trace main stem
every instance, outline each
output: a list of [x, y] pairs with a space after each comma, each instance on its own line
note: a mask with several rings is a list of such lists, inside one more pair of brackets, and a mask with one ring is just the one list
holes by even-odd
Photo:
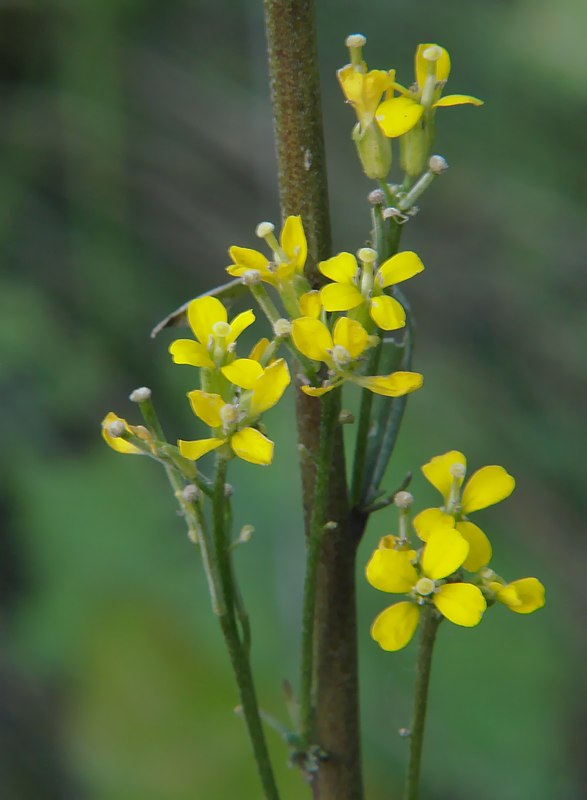
[[236, 679], [243, 711], [259, 775], [263, 788], [265, 800], [279, 800], [279, 795], [272, 769], [260, 716], [254, 683], [246, 646], [239, 633], [235, 612], [236, 594], [237, 590], [234, 584], [230, 559], [230, 550], [225, 521], [225, 497], [226, 460], [218, 455], [216, 462], [216, 468], [212, 500], [213, 512], [214, 567], [219, 577], [224, 601], [218, 617]]
[[422, 750], [433, 649], [439, 623], [434, 608], [429, 605], [425, 605], [422, 610], [420, 621], [421, 627], [419, 648], [416, 669], [416, 683], [414, 693], [414, 700], [412, 722], [410, 732], [410, 753], [404, 793], [404, 800], [417, 800], [418, 793]]
[[[326, 519], [338, 525], [322, 539], [317, 572], [314, 623], [316, 702], [313, 736], [315, 743], [327, 754], [312, 782], [313, 797], [322, 800], [362, 800], [358, 697], [355, 586], [356, 550], [364, 525], [353, 525], [348, 508], [344, 451], [339, 425], [334, 438], [329, 477]], [[313, 0], [264, 0], [267, 37], [269, 74], [274, 117], [282, 217], [300, 213], [308, 241], [307, 275], [315, 288], [319, 283], [318, 262], [332, 256], [316, 42]], [[306, 539], [310, 538], [312, 511], [321, 426], [320, 401], [298, 392], [296, 407]]]

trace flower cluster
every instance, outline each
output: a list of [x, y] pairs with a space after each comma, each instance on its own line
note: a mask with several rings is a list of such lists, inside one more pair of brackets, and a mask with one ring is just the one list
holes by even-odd
[[435, 44], [418, 44], [415, 55], [415, 81], [407, 88], [395, 81], [395, 70], [369, 70], [362, 56], [362, 49], [367, 40], [362, 35], [352, 35], [345, 40], [350, 53], [351, 63], [340, 69], [337, 74], [345, 98], [354, 109], [358, 120], [352, 133], [363, 168], [369, 178], [385, 180], [392, 162], [390, 139], [400, 139], [402, 167], [408, 177], [417, 177], [422, 171], [432, 152], [434, 136], [434, 119], [437, 108], [467, 104], [482, 106], [482, 101], [472, 96], [460, 94], [442, 96], [450, 71], [450, 57], [445, 49]]
[[367, 564], [366, 578], [373, 587], [385, 592], [406, 594], [408, 599], [390, 606], [378, 615], [371, 628], [372, 636], [384, 650], [399, 650], [408, 644], [416, 629], [422, 609], [427, 605], [433, 605], [437, 614], [458, 625], [470, 627], [478, 624], [487, 606], [500, 602], [516, 613], [528, 614], [544, 606], [544, 587], [536, 578], [530, 577], [507, 583], [488, 566], [492, 553], [491, 546], [484, 532], [468, 520], [466, 515], [494, 504], [509, 496], [515, 487], [515, 480], [501, 466], [486, 466], [476, 471], [465, 484], [466, 460], [461, 452], [452, 451], [434, 458], [422, 467], [423, 474], [442, 495], [444, 504], [441, 508], [425, 509], [413, 519], [414, 529], [424, 545], [416, 550], [409, 542], [405, 524], [407, 505], [400, 509], [400, 536], [384, 536]]

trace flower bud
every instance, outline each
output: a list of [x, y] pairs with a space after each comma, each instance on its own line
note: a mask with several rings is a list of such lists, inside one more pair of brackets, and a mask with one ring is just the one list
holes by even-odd
[[441, 174], [447, 170], [449, 166], [447, 162], [442, 156], [438, 155], [434, 155], [430, 157], [428, 165], [430, 171], [437, 175]]
[[283, 318], [281, 318], [276, 320], [273, 324], [273, 330], [276, 336], [282, 338], [286, 338], [291, 334], [292, 326], [290, 320]]
[[252, 270], [252, 269], [244, 272], [241, 277], [243, 283], [247, 286], [253, 286], [258, 285], [261, 281], [261, 274], [259, 270]]
[[361, 34], [350, 34], [345, 40], [345, 46], [349, 48], [353, 48], [362, 47], [366, 45], [367, 40], [365, 36]]
[[373, 205], [383, 205], [386, 201], [386, 197], [384, 192], [380, 189], [375, 189], [369, 193], [368, 198], [368, 202]]
[[394, 497], [394, 504], [397, 508], [402, 509], [407, 509], [411, 506], [413, 502], [413, 498], [412, 494], [406, 491], [398, 491]]
[[183, 498], [186, 502], [191, 503], [197, 502], [200, 497], [200, 491], [198, 487], [194, 484], [187, 484], [184, 488], [182, 494]]
[[263, 239], [274, 232], [275, 226], [269, 222], [265, 221], [258, 224], [255, 231], [256, 236]]
[[418, 124], [409, 131], [400, 137], [400, 147], [401, 165], [404, 170], [410, 177], [414, 178], [419, 176], [425, 168], [427, 162], [429, 149], [428, 144], [428, 137], [422, 126]]

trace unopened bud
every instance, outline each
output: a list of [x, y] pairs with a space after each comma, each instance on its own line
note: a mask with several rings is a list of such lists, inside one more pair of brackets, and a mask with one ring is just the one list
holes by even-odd
[[270, 222], [265, 221], [260, 223], [256, 228], [255, 232], [256, 236], [260, 238], [264, 238], [273, 233], [276, 227]]
[[352, 138], [355, 143], [362, 167], [368, 178], [373, 179], [385, 179], [390, 171], [392, 159], [391, 141], [385, 135], [377, 123], [373, 121], [364, 129], [359, 121], [353, 130]]
[[345, 40], [345, 46], [349, 48], [353, 48], [362, 47], [366, 45], [367, 40], [365, 36], [361, 34], [353, 34], [348, 36]]
[[119, 420], [114, 420], [116, 421], [111, 422], [107, 427], [108, 434], [113, 438], [119, 438], [123, 436], [125, 432], [126, 428], [123, 422]]
[[147, 387], [141, 387], [134, 390], [129, 396], [130, 401], [136, 403], [142, 403], [149, 400], [152, 394], [151, 390]]
[[281, 318], [276, 320], [273, 324], [273, 330], [276, 336], [282, 338], [286, 338], [291, 334], [292, 326], [290, 320], [283, 318]]
[[249, 524], [245, 524], [241, 529], [238, 539], [240, 542], [245, 543], [251, 540], [252, 535], [255, 530], [254, 526]]
[[261, 281], [261, 274], [259, 270], [247, 270], [242, 274], [241, 278], [243, 283], [247, 286], [253, 286], [258, 285]]
[[442, 156], [438, 155], [433, 155], [429, 160], [428, 166], [431, 172], [438, 175], [441, 174], [447, 170], [449, 165], [446, 160]]
[[184, 487], [182, 494], [183, 498], [186, 502], [191, 503], [197, 502], [200, 497], [200, 491], [198, 487], [194, 484], [189, 484]]
[[363, 247], [358, 250], [357, 255], [361, 262], [372, 263], [376, 260], [377, 256], [377, 252], [373, 248]]
[[397, 508], [402, 509], [408, 509], [412, 505], [413, 501], [413, 497], [411, 493], [402, 490], [397, 492], [394, 497], [394, 504]]
[[368, 198], [368, 202], [373, 205], [383, 205], [386, 201], [386, 197], [384, 192], [380, 189], [375, 189], [369, 193]]

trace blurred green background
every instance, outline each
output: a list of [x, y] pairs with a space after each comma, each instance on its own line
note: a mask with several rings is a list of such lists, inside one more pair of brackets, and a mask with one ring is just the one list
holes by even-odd
[[[155, 463], [114, 455], [98, 437], [99, 420], [110, 408], [131, 419], [135, 410], [126, 398], [135, 386], [150, 385], [170, 438], [198, 436], [184, 394], [193, 379], [190, 369], [172, 366], [166, 350], [175, 333], [149, 339], [150, 327], [177, 305], [223, 280], [228, 245], [253, 245], [256, 222], [279, 217], [261, 2], [249, 0], [1, 0], [0, 5], [1, 126], [0, 131], [0, 372], [2, 409], [0, 571], [0, 795], [7, 800], [174, 800], [260, 797], [223, 646], [211, 615], [200, 564]], [[418, 250], [428, 270], [407, 288], [419, 322], [417, 366], [426, 374], [425, 389], [413, 397], [387, 485], [394, 488], [408, 469], [417, 473], [412, 487], [423, 506], [434, 499], [417, 470], [430, 456], [456, 447], [468, 454], [470, 467], [501, 463], [517, 477], [517, 491], [505, 504], [476, 518], [493, 537], [496, 569], [511, 578], [537, 574], [547, 586], [548, 606], [527, 619], [496, 608], [477, 630], [442, 627], [433, 674], [423, 797], [438, 800], [580, 800], [585, 797], [587, 698], [584, 687], [587, 552], [585, 544], [585, 317], [584, 301], [587, 97], [584, 50], [587, 8], [583, 0], [412, 1], [319, 0], [317, 11], [335, 248], [355, 251], [370, 230], [365, 196], [371, 187], [361, 173], [349, 138], [354, 116], [342, 101], [334, 70], [345, 62], [344, 37], [358, 30], [368, 36], [366, 56], [372, 67], [397, 66], [401, 82], [410, 83], [415, 44], [431, 40], [446, 46], [454, 60], [449, 90], [485, 97], [485, 107], [440, 110], [437, 148], [452, 168], [425, 196], [419, 216], [405, 228], [403, 246]], [[244, 464], [234, 466], [236, 521], [257, 527], [252, 542], [238, 551], [238, 567], [254, 627], [254, 659], [263, 707], [285, 719], [279, 679], [295, 678], [303, 555], [291, 396], [268, 419], [278, 455], [271, 471]], [[407, 747], [396, 731], [407, 724], [415, 653], [384, 654], [368, 637], [369, 624], [389, 599], [359, 581], [365, 765], [369, 800], [397, 797]], [[300, 776], [285, 766], [287, 754], [277, 735], [269, 734], [286, 800], [309, 796]], [[372, 522], [358, 560], [360, 570], [380, 535], [394, 528], [394, 514], [382, 511]]]

